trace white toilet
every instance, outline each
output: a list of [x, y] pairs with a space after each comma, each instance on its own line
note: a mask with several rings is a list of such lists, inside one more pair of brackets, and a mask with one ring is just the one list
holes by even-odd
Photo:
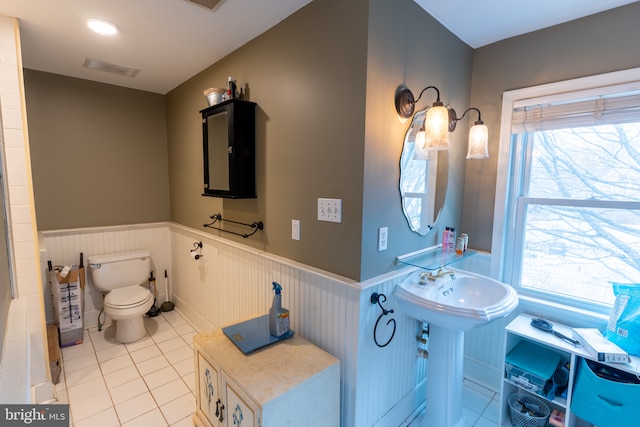
[[146, 286], [151, 269], [151, 252], [147, 250], [140, 251], [89, 256], [88, 261], [89, 272], [92, 283], [99, 290], [107, 294], [103, 300], [105, 313], [115, 321], [115, 338], [118, 342], [125, 343], [136, 341], [145, 336], [144, 316], [154, 303], [153, 295]]

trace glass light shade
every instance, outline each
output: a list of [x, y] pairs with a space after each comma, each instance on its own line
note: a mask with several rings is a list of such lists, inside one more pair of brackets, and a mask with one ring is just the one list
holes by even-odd
[[424, 145], [427, 134], [422, 130], [416, 134], [416, 142], [414, 143], [413, 154], [413, 160], [431, 160], [437, 155], [437, 151], [425, 149]]
[[488, 148], [488, 129], [486, 125], [482, 124], [475, 124], [470, 130], [469, 135], [467, 159], [484, 159], [489, 157]]
[[424, 123], [426, 136], [425, 143], [425, 150], [448, 150], [449, 148], [448, 130], [449, 120], [449, 114], [447, 109], [443, 106], [434, 106], [428, 110]]

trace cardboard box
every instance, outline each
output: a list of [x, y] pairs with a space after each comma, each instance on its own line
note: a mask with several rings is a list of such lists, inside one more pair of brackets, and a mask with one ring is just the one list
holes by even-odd
[[85, 270], [74, 265], [65, 276], [61, 270], [55, 269], [49, 273], [49, 280], [51, 288], [53, 305], [59, 331], [60, 346], [63, 348], [68, 346], [83, 343], [83, 314], [84, 302]]
[[573, 337], [578, 340], [583, 347], [599, 362], [620, 363], [630, 363], [631, 360], [628, 354], [618, 346], [604, 337], [598, 329], [592, 328], [573, 328]]

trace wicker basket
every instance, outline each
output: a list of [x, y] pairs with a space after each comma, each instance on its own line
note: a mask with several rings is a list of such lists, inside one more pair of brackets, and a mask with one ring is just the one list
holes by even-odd
[[526, 394], [516, 393], [508, 396], [508, 401], [512, 423], [514, 427], [547, 427], [550, 412], [549, 407], [541, 400]]

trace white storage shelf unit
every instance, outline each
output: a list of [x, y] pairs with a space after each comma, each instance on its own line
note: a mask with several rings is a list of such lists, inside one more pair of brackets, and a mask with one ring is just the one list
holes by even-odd
[[[573, 388], [576, 377], [576, 370], [581, 358], [595, 360], [581, 345], [575, 346], [552, 334], [538, 329], [531, 325], [532, 315], [522, 314], [517, 317], [506, 327], [505, 342], [505, 357], [520, 341], [525, 340], [561, 354], [564, 360], [570, 363], [570, 372], [566, 399], [558, 397], [551, 401], [535, 393], [531, 393], [517, 383], [510, 380], [506, 375], [506, 363], [503, 364], [503, 380], [501, 386], [501, 408], [500, 425], [506, 427], [512, 427], [509, 406], [507, 400], [510, 395], [517, 392], [528, 393], [544, 402], [549, 406], [550, 410], [557, 409], [565, 413], [565, 427], [589, 427], [593, 425], [580, 419], [571, 412], [571, 401], [573, 393]], [[607, 364], [615, 368], [636, 374], [636, 370], [640, 363], [640, 358], [632, 357], [630, 364]], [[571, 327], [553, 322], [553, 329], [569, 338], [573, 336]]]

